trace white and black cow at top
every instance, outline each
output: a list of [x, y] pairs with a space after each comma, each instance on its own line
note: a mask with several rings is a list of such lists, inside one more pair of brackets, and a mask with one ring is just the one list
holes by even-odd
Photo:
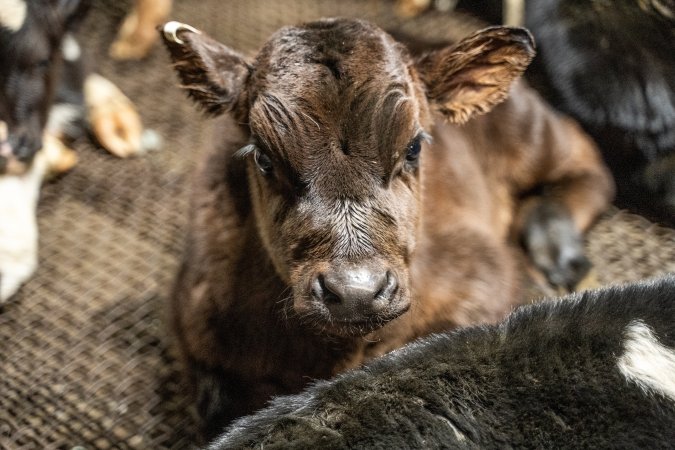
[[431, 337], [397, 350], [362, 368], [315, 384], [300, 395], [276, 398], [266, 409], [235, 422], [226, 433], [212, 443], [209, 450], [252, 448], [265, 449], [301, 449], [506, 448], [599, 448], [658, 449], [675, 447], [675, 275], [664, 278], [581, 293], [519, 308], [499, 325], [473, 327]]

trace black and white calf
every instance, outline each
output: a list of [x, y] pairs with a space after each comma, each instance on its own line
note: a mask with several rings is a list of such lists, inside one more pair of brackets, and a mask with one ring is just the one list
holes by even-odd
[[[38, 230], [35, 212], [42, 180], [52, 167], [67, 169], [75, 163], [75, 156], [62, 147], [55, 136], [73, 135], [82, 129], [80, 119], [84, 116], [83, 79], [80, 61], [80, 47], [69, 32], [81, 19], [87, 7], [85, 2], [72, 0], [48, 1], [0, 0], [0, 302], [5, 301], [30, 277], [37, 267]], [[62, 156], [71, 161], [63, 166], [58, 161]]]
[[[123, 158], [141, 150], [141, 126], [140, 119], [132, 104], [111, 82], [95, 74], [85, 75], [81, 49], [72, 33], [88, 9], [89, 0], [0, 0], [0, 303], [10, 297], [34, 271], [37, 264], [37, 226], [35, 212], [40, 185], [45, 174], [52, 170], [65, 170], [74, 164], [75, 157], [54, 138], [74, 137], [83, 132], [86, 121], [104, 148]], [[44, 157], [37, 158], [46, 141], [50, 149]]]
[[276, 398], [269, 407], [251, 416], [240, 419], [208, 448], [215, 450], [235, 448], [391, 448], [667, 448], [675, 444], [675, 275], [660, 279], [582, 293], [519, 308], [499, 325], [467, 328], [448, 334], [439, 334], [389, 354], [362, 369], [349, 372], [330, 381], [319, 382], [300, 395]]

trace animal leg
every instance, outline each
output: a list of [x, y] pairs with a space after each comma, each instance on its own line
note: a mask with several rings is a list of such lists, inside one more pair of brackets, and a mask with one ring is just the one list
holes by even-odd
[[518, 139], [507, 153], [510, 159], [507, 168], [514, 182], [514, 190], [520, 199], [517, 204], [512, 229], [515, 239], [520, 241], [534, 264], [554, 286], [572, 289], [587, 274], [591, 264], [584, 254], [583, 237], [585, 232], [609, 205], [614, 195], [614, 186], [610, 173], [601, 160], [600, 153], [591, 139], [573, 120], [554, 111], [531, 91], [526, 91], [521, 84], [518, 98], [509, 102], [501, 108], [501, 113], [510, 113], [520, 128]]
[[197, 364], [193, 364], [188, 367], [195, 393], [199, 430], [200, 436], [207, 442], [222, 432], [227, 424], [239, 417], [249, 414], [265, 405], [266, 401], [274, 395], [279, 395], [280, 392], [267, 383], [243, 379], [213, 367], [207, 367]]
[[46, 162], [46, 177], [53, 176], [69, 171], [76, 165], [78, 160], [77, 153], [72, 149], [66, 146], [61, 139], [45, 134], [43, 141], [44, 143], [42, 151]]
[[567, 138], [563, 141], [553, 142], [554, 146], [569, 146], [566, 150], [553, 149], [549, 155], [551, 170], [545, 174], [545, 178], [540, 186], [541, 195], [533, 195], [522, 202], [517, 213], [516, 222], [521, 242], [533, 262], [546, 276], [551, 284], [572, 290], [589, 271], [591, 264], [584, 254], [583, 235], [600, 213], [608, 206], [614, 192], [610, 174], [601, 162], [593, 144], [572, 122], [562, 122], [563, 130], [567, 132]]
[[87, 77], [84, 87], [87, 117], [93, 132], [103, 147], [113, 154], [121, 158], [125, 158], [140, 153], [142, 149], [142, 133], [143, 129], [140, 117], [133, 104], [112, 82], [97, 74], [92, 74]]
[[166, 21], [170, 13], [172, 5], [172, 0], [136, 0], [134, 7], [125, 19], [118, 34], [117, 38], [110, 48], [110, 56], [115, 59], [122, 60], [134, 60], [141, 59], [147, 56], [155, 42], [158, 40], [157, 26]]
[[432, 5], [432, 0], [397, 0], [394, 7], [396, 14], [402, 17], [407, 18], [416, 16], [429, 9]]
[[525, 216], [521, 239], [522, 243], [535, 266], [542, 271], [552, 285], [572, 290], [576, 285], [587, 274], [591, 267], [590, 262], [584, 253], [583, 236], [580, 230], [576, 228], [569, 211], [560, 204], [541, 197], [530, 199]]

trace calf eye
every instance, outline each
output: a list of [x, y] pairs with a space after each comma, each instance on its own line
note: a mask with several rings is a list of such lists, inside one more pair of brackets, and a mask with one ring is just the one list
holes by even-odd
[[258, 150], [254, 154], [254, 159], [257, 166], [261, 172], [265, 175], [269, 175], [273, 170], [273, 166], [271, 158], [265, 154]]
[[409, 144], [407, 148], [406, 161], [410, 163], [417, 163], [420, 155], [421, 149], [421, 142], [423, 136], [419, 135], [413, 139]]

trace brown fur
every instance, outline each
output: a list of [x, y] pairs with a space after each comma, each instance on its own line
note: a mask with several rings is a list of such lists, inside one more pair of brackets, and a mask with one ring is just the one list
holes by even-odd
[[[593, 145], [573, 122], [555, 113], [521, 82], [511, 88], [511, 98], [486, 115], [467, 120], [501, 102], [534, 55], [530, 35], [522, 29], [496, 28], [484, 30], [453, 46], [413, 59], [403, 47], [373, 25], [353, 20], [327, 20], [283, 30], [274, 35], [252, 62], [203, 35], [185, 31], [177, 33], [183, 44], [165, 40], [185, 88], [202, 107], [215, 114], [227, 111], [218, 147], [201, 161], [193, 192], [187, 248], [175, 289], [172, 308], [175, 331], [198, 393], [198, 406], [210, 433], [217, 432], [222, 423], [263, 406], [270, 396], [299, 391], [310, 379], [325, 378], [433, 331], [500, 319], [514, 304], [518, 282], [509, 238], [517, 239], [543, 227], [549, 241], [540, 252], [568, 244], [552, 230], [561, 222], [579, 236], [609, 203], [612, 185]], [[398, 289], [385, 309], [366, 320], [336, 321], [310, 288], [313, 278], [347, 264], [376, 266], [396, 276]], [[433, 137], [424, 147], [419, 165], [406, 159], [420, 129]], [[262, 174], [259, 158], [269, 157], [272, 173]]]

